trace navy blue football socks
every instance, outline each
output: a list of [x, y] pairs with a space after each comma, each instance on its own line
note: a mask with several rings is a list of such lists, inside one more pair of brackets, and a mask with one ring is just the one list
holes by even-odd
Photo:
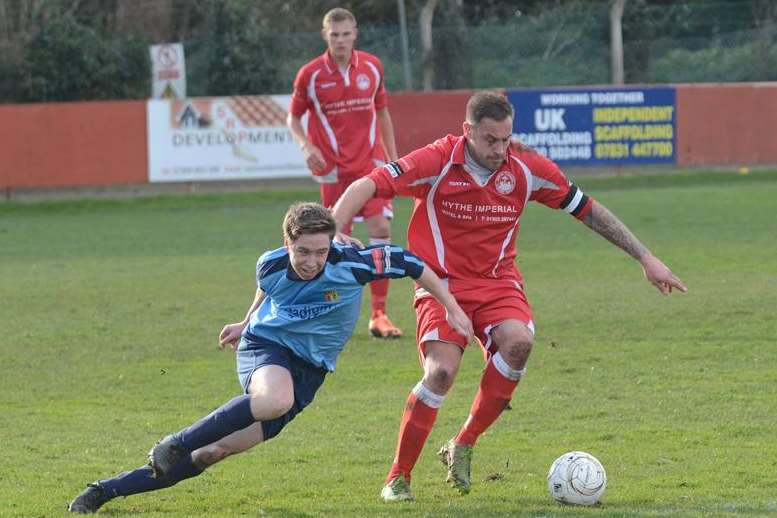
[[250, 406], [250, 395], [242, 395], [234, 398], [211, 413], [188, 427], [178, 432], [175, 436], [188, 451], [192, 451], [215, 442], [224, 437], [249, 426], [255, 422]]
[[99, 485], [112, 497], [125, 496], [166, 488], [174, 485], [183, 480], [200, 475], [204, 470], [199, 468], [192, 462], [191, 455], [185, 455], [173, 468], [169, 473], [162, 477], [156, 479], [150, 466], [145, 465], [135, 470], [122, 473], [109, 479], [98, 481]]
[[[234, 398], [211, 413], [175, 435], [185, 448], [191, 452], [201, 447], [215, 442], [224, 437], [253, 424], [255, 420], [250, 410], [250, 396], [244, 395]], [[151, 466], [145, 465], [135, 470], [122, 473], [114, 477], [97, 482], [111, 497], [126, 496], [156, 490], [172, 486], [183, 480], [197, 476], [204, 471], [193, 463], [190, 454], [186, 454], [164, 477], [155, 478]]]

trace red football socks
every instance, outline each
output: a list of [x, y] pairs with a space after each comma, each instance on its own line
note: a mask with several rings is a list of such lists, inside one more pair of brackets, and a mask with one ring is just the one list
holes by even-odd
[[[499, 416], [507, 406], [520, 379], [520, 374], [514, 379], [509, 378], [499, 370], [495, 364], [495, 355], [488, 363], [482, 377], [478, 391], [472, 405], [468, 419], [454, 440], [459, 444], [470, 446], [474, 446], [477, 439]], [[517, 372], [523, 372], [510, 369], [511, 377], [515, 377]], [[503, 361], [500, 356], [499, 360]]]
[[417, 461], [434, 424], [440, 406], [444, 397], [433, 393], [419, 383], [409, 395], [400, 426], [396, 455], [386, 481], [387, 483], [401, 473], [409, 482], [412, 470]]
[[380, 313], [385, 313], [387, 295], [389, 288], [389, 279], [381, 279], [370, 282], [372, 314], [373, 318]]

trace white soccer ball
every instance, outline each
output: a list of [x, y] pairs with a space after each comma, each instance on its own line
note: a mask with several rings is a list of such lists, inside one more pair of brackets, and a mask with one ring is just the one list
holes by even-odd
[[574, 451], [565, 454], [556, 459], [551, 466], [548, 476], [548, 488], [551, 495], [555, 500], [561, 503], [590, 506], [596, 504], [604, 492], [607, 480], [605, 470], [601, 463], [593, 456], [586, 452]]

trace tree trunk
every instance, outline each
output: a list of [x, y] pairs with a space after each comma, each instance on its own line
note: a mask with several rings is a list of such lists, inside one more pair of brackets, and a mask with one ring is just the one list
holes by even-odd
[[432, 37], [432, 23], [435, 9], [439, 0], [427, 0], [420, 12], [419, 19], [419, 25], [422, 53], [422, 66], [423, 90], [432, 90], [434, 86], [433, 40]]
[[611, 54], [611, 65], [612, 83], [615, 85], [624, 85], [624, 63], [623, 48], [622, 25], [622, 19], [626, 0], [613, 0], [610, 11]]

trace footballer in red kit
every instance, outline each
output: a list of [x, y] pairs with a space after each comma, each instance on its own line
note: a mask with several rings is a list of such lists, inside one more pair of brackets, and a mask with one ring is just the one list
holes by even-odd
[[[334, 8], [323, 17], [322, 36], [327, 44], [327, 51], [301, 67], [296, 77], [287, 124], [295, 140], [300, 144], [303, 155], [314, 179], [319, 183], [322, 204], [331, 208], [348, 186], [388, 160], [396, 160], [397, 154], [392, 122], [387, 104], [383, 65], [377, 57], [354, 48], [358, 32], [354, 15], [346, 9]], [[354, 217], [354, 221], [364, 221], [372, 245], [390, 243], [390, 219], [394, 216], [390, 198], [376, 198], [366, 203]], [[373, 336], [384, 338], [398, 338], [403, 334], [389, 319], [385, 312], [389, 280], [373, 282], [370, 288], [372, 309], [369, 330]], [[303, 128], [302, 117], [307, 113], [307, 131]], [[351, 227], [350, 220], [344, 231], [350, 235]]]
[[[419, 200], [408, 225], [408, 247], [427, 259], [427, 264], [440, 276], [448, 280], [451, 291], [455, 293], [462, 307], [470, 306], [479, 338], [487, 349], [491, 346], [490, 328], [503, 320], [515, 318], [523, 322], [533, 331], [531, 311], [522, 289], [523, 279], [516, 265], [516, 240], [520, 225], [520, 218], [528, 201], [537, 201], [555, 209], [563, 209], [581, 220], [589, 213], [593, 201], [567, 179], [554, 163], [527, 148], [508, 149], [506, 159], [493, 174], [477, 175], [478, 164], [473, 161], [466, 149], [464, 136], [448, 136], [382, 168], [374, 170], [369, 177], [375, 184], [377, 196], [408, 195]], [[415, 304], [419, 315], [418, 340], [422, 345], [429, 336], [466, 346], [460, 338], [437, 326], [444, 314], [434, 314], [436, 306], [427, 304], [423, 292], [418, 292]], [[483, 300], [500, 301], [484, 307]]]
[[[511, 139], [514, 109], [502, 93], [485, 91], [474, 94], [468, 101], [462, 136], [450, 135], [377, 169], [348, 188], [333, 210], [340, 229], [372, 197], [411, 196], [416, 200], [408, 229], [408, 247], [449, 284], [448, 288], [471, 319], [487, 363], [468, 416], [457, 435], [441, 446], [438, 454], [447, 471], [447, 482], [463, 495], [471, 489], [471, 462], [475, 443], [507, 407], [524, 373], [534, 340], [534, 322], [521, 275], [515, 263], [517, 236], [524, 207], [531, 200], [566, 212], [633, 257], [642, 267], [647, 280], [666, 295], [674, 289], [687, 291], [681, 280], [655, 256], [605, 207], [568, 180], [555, 163]], [[424, 373], [408, 397], [400, 425], [396, 454], [380, 496], [387, 502], [414, 500], [410, 487], [411, 472], [432, 429], [439, 410], [457, 374], [466, 342], [445, 323], [445, 311], [421, 289], [417, 289], [415, 302], [419, 353]], [[343, 234], [338, 239], [349, 241]]]

